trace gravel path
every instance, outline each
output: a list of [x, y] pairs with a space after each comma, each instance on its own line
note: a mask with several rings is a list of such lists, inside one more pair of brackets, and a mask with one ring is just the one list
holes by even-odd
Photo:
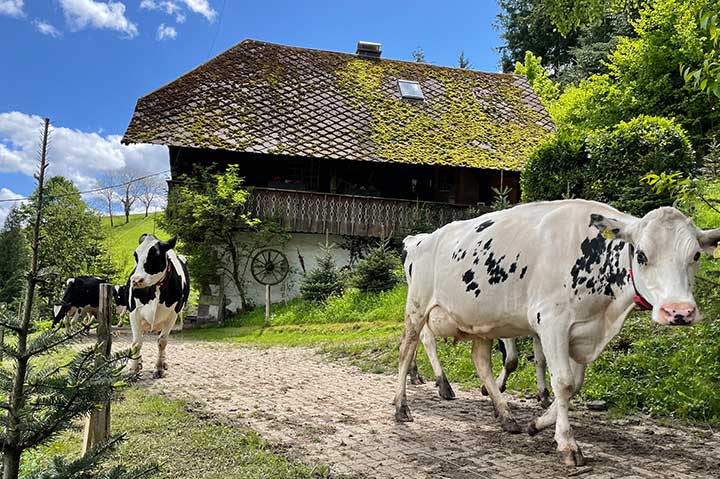
[[[164, 379], [151, 380], [149, 369], [154, 363], [157, 348], [149, 336], [143, 348], [145, 369], [143, 383], [153, 392], [189, 401], [194, 406], [226, 419], [239, 426], [256, 430], [269, 440], [283, 445], [290, 454], [307, 462], [329, 464], [334, 473], [380, 478], [540, 478], [576, 476], [583, 478], [689, 478], [720, 477], [720, 434], [694, 429], [661, 426], [645, 417], [611, 421], [606, 414], [577, 409], [570, 414], [576, 436], [588, 461], [586, 468], [567, 468], [558, 464], [551, 429], [535, 437], [503, 433], [495, 422], [491, 402], [477, 391], [465, 392], [456, 387], [457, 399], [449, 402], [439, 399], [433, 385], [408, 386], [408, 399], [416, 422], [404, 424], [395, 424], [391, 402], [396, 382], [393, 376], [364, 373], [346, 364], [326, 361], [311, 350], [299, 348], [257, 349], [228, 344], [171, 340], [168, 349], [169, 371]], [[511, 406], [519, 421], [526, 422], [541, 411], [534, 401], [511, 399]], [[120, 338], [118, 346], [127, 346], [127, 338]]]

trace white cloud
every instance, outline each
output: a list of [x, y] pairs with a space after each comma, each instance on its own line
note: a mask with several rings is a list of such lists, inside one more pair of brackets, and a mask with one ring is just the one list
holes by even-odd
[[[52, 176], [61, 175], [71, 179], [81, 191], [97, 187], [96, 177], [104, 172], [128, 166], [141, 174], [148, 174], [168, 170], [168, 156], [166, 147], [158, 145], [120, 145], [121, 135], [104, 135], [58, 126], [52, 128], [48, 157], [50, 165], [47, 173]], [[37, 163], [42, 121], [40, 116], [16, 112], [0, 113], [0, 172], [17, 172], [30, 176], [34, 173]]]
[[60, 5], [64, 13], [67, 22], [72, 29], [79, 30], [90, 27], [94, 28], [115, 30], [124, 33], [130, 38], [134, 37], [138, 35], [138, 30], [137, 25], [131, 22], [125, 15], [125, 5], [121, 2], [112, 2], [114, 1], [103, 2], [92, 0], [59, 0]]
[[212, 21], [217, 17], [217, 13], [210, 5], [208, 0], [181, 0], [186, 5], [188, 9], [196, 13], [203, 15], [207, 20]]
[[175, 28], [171, 26], [166, 26], [164, 23], [159, 25], [157, 32], [157, 37], [156, 35], [157, 40], [175, 39], [177, 35], [177, 32]]
[[[0, 201], [0, 228], [4, 225], [7, 216], [13, 207], [18, 205], [23, 202], [10, 202]], [[4, 200], [11, 199], [21, 198], [22, 196], [3, 186], [0, 190], [0, 200]]]
[[40, 20], [35, 20], [33, 23], [36, 28], [40, 33], [56, 38], [62, 36], [61, 32], [51, 24], [47, 22]]
[[24, 16], [23, 8], [24, 4], [24, 0], [0, 0], [0, 15], [7, 15], [13, 17], [20, 17]]

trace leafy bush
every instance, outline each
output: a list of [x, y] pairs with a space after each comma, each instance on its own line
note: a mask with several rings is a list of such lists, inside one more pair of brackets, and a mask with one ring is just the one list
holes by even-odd
[[552, 200], [580, 195], [583, 189], [585, 169], [587, 161], [584, 152], [583, 138], [562, 131], [543, 142], [534, 152], [529, 159], [521, 175], [522, 199], [526, 201]]
[[334, 294], [339, 294], [343, 288], [343, 283], [331, 251], [331, 247], [327, 245], [322, 248], [321, 254], [317, 258], [318, 262], [317, 267], [308, 273], [303, 279], [300, 286], [300, 290], [302, 298], [309, 301], [323, 301]]
[[399, 259], [390, 249], [387, 241], [383, 241], [374, 248], [370, 250], [368, 256], [359, 262], [353, 277], [353, 285], [363, 292], [379, 292], [391, 290], [398, 283], [399, 279], [397, 272], [400, 264]]
[[646, 116], [639, 116], [627, 122], [621, 122], [613, 128], [598, 131], [589, 135], [587, 142], [587, 150], [589, 158], [585, 188], [585, 197], [611, 204], [621, 210], [636, 215], [642, 215], [659, 206], [673, 204], [670, 195], [651, 195], [646, 185], [639, 181], [649, 172], [673, 171], [692, 172], [695, 166], [693, 151], [683, 129], [671, 119]]

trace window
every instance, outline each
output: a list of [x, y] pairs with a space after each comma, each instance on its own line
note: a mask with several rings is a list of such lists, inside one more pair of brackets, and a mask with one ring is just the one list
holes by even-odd
[[424, 95], [422, 91], [421, 87], [419, 83], [415, 81], [403, 80], [398, 80], [398, 84], [400, 89], [401, 97], [407, 99], [417, 99], [424, 100]]

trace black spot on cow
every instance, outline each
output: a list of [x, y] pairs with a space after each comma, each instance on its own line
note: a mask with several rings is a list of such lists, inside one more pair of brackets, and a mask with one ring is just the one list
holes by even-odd
[[523, 279], [527, 271], [528, 267], [527, 265], [523, 267], [520, 274], [520, 279]]
[[413, 267], [412, 263], [411, 263], [408, 268], [408, 273], [411, 278], [412, 276], [412, 265]]
[[473, 281], [475, 273], [470, 269], [463, 274], [462, 279], [466, 284], [468, 284], [472, 281]]
[[416, 244], [416, 247], [419, 247], [422, 241], [423, 240], [419, 240]]
[[495, 223], [491, 220], [487, 220], [480, 224], [476, 229], [477, 232], [479, 233], [486, 229], [494, 224]]
[[484, 264], [487, 268], [488, 280], [489, 284], [495, 284], [503, 282], [508, 279], [508, 274], [506, 270], [502, 267], [502, 262], [505, 258], [505, 254], [496, 260], [493, 252], [490, 252]]
[[461, 260], [465, 258], [466, 254], [466, 251], [463, 251], [460, 257]]
[[481, 258], [477, 257], [473, 262], [474, 266], [475, 265], [479, 264], [479, 259]]
[[479, 288], [475, 290], [475, 294], [474, 292], [476, 298], [478, 297], [481, 291]]
[[478, 290], [479, 286], [475, 281], [473, 281], [467, 285], [466, 290], [468, 292], [472, 291], [473, 290]]
[[401, 252], [401, 261], [404, 266], [407, 256], [407, 250], [404, 245]]
[[540, 324], [541, 320], [541, 313], [539, 312], [537, 312], [537, 324]]
[[572, 287], [576, 295], [581, 286], [591, 294], [602, 294], [615, 298], [615, 288], [621, 288], [626, 284], [627, 270], [620, 267], [622, 252], [627, 244], [621, 240], [608, 240], [600, 234], [593, 238], [586, 238], [580, 245], [581, 254], [577, 259], [570, 272], [572, 280]]
[[511, 274], [515, 272], [517, 268], [517, 262], [513, 262], [510, 266], [508, 272]]
[[487, 240], [487, 241], [483, 246], [483, 250], [489, 250], [491, 246], [492, 242], [492, 238], [491, 238]]

